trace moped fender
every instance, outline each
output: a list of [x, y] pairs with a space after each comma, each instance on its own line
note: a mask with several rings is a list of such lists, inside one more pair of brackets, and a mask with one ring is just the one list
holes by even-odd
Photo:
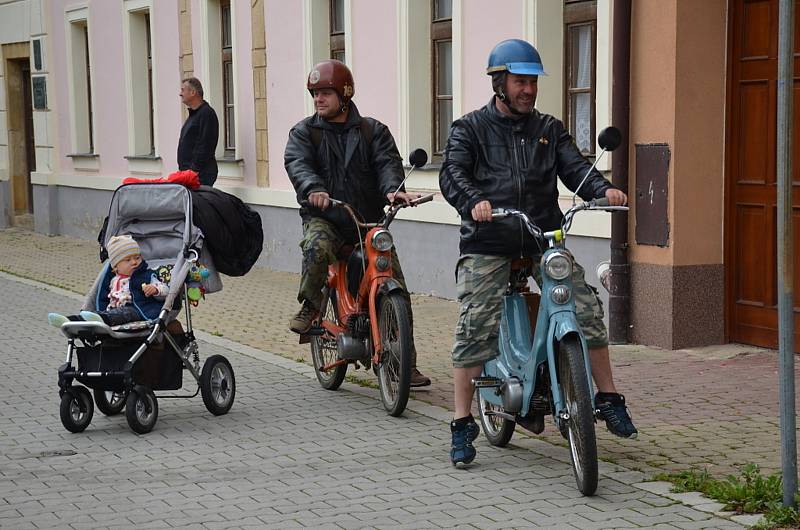
[[378, 355], [382, 350], [382, 345], [380, 339], [380, 335], [377, 318], [377, 307], [380, 298], [388, 293], [400, 290], [404, 290], [402, 286], [396, 279], [389, 277], [378, 277], [370, 287], [369, 294], [369, 312], [374, 350], [374, 357], [373, 361], [377, 363], [379, 359]]
[[[569, 334], [573, 333], [579, 338], [584, 356], [584, 363], [590, 391], [592, 398], [592, 406], [594, 409], [593, 384], [588, 348], [584, 337], [580, 330], [575, 313], [565, 311], [551, 315], [550, 323], [548, 333], [547, 349], [548, 365], [551, 381], [557, 381], [556, 364], [556, 345]], [[552, 384], [551, 390], [555, 407], [555, 414], [564, 409], [564, 402], [558, 385]]]

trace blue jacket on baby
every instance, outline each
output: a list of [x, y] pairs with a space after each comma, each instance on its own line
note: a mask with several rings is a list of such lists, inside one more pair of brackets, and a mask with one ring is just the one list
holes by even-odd
[[[157, 318], [163, 305], [163, 299], [159, 299], [155, 297], [147, 297], [142, 289], [142, 284], [149, 284], [155, 275], [157, 279], [157, 272], [148, 268], [146, 261], [142, 260], [139, 266], [132, 274], [129, 281], [129, 287], [131, 294], [131, 303], [141, 315], [144, 320], [151, 320]], [[110, 290], [110, 283], [115, 274], [109, 263], [107, 263], [103, 279], [98, 290], [95, 306], [98, 311], [106, 311], [109, 301], [108, 297]]]

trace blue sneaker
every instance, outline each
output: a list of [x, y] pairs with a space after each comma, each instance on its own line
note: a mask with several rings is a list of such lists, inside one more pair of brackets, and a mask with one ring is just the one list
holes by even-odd
[[609, 431], [619, 437], [634, 439], [638, 437], [638, 432], [636, 428], [633, 424], [622, 394], [608, 393], [598, 393], [595, 397], [595, 404], [597, 408], [597, 417], [605, 421]]
[[450, 459], [453, 466], [460, 464], [467, 465], [473, 461], [476, 455], [476, 451], [472, 443], [478, 436], [480, 429], [472, 417], [465, 425], [459, 425], [454, 421], [451, 422], [452, 443], [450, 455]]

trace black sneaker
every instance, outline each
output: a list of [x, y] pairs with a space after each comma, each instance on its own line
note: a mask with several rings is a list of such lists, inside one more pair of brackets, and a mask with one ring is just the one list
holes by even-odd
[[597, 408], [597, 418], [605, 420], [608, 430], [615, 435], [620, 437], [634, 439], [638, 437], [638, 432], [633, 423], [626, 405], [624, 396], [622, 394], [610, 393], [598, 393], [595, 397], [595, 404]]

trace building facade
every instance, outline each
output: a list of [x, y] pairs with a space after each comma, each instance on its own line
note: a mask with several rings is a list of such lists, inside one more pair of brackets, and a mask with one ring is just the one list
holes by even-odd
[[[432, 156], [430, 165], [411, 175], [407, 187], [417, 191], [438, 191], [438, 165], [451, 120], [489, 102], [492, 87], [485, 71], [487, 54], [500, 39], [525, 38], [538, 46], [548, 75], [540, 78], [537, 108], [564, 120], [586, 156], [596, 156], [595, 134], [611, 123], [613, 0], [164, 0], [0, 0], [0, 227], [32, 221], [37, 232], [95, 238], [113, 191], [127, 175], [160, 177], [176, 170], [176, 146], [185, 112], [178, 96], [181, 79], [194, 75], [203, 82], [207, 99], [220, 117], [217, 187], [239, 196], [262, 214], [265, 238], [260, 265], [287, 271], [299, 271], [300, 226], [295, 195], [283, 167], [283, 152], [290, 127], [313, 110], [304, 79], [315, 62], [330, 57], [341, 58], [352, 68], [359, 111], [387, 124], [403, 155], [420, 146]], [[777, 44], [777, 0], [635, 0], [631, 8], [629, 175], [630, 340], [674, 349], [734, 340], [770, 345], [774, 334], [774, 277], [759, 272], [770, 268], [766, 238], [753, 236], [774, 233], [774, 193], [773, 133]], [[458, 215], [440, 199], [404, 213], [394, 227], [397, 245], [411, 290], [451, 297], [455, 295], [454, 268], [458, 252]], [[609, 257], [610, 215], [592, 212], [576, 219], [570, 246], [596, 285], [595, 265]], [[604, 157], [597, 167], [610, 174], [610, 159]], [[569, 190], [561, 189], [563, 206], [571, 202]], [[753, 180], [763, 183], [759, 190], [750, 189]]]

